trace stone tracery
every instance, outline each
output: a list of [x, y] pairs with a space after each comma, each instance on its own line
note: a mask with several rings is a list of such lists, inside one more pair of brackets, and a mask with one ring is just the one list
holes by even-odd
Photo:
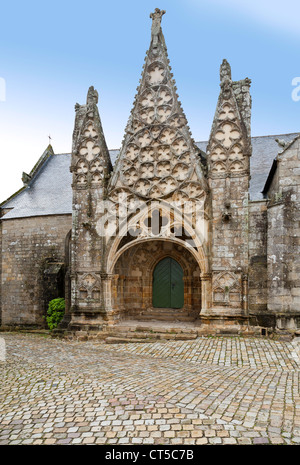
[[157, 9], [152, 16], [153, 22], [152, 41], [155, 37], [155, 48], [153, 41], [148, 52], [141, 81], [127, 128], [119, 159], [109, 186], [109, 192], [113, 192], [119, 172], [118, 183], [135, 196], [152, 199], [167, 198], [192, 176], [195, 166], [199, 164], [198, 151], [190, 135], [189, 129], [186, 125], [186, 120], [177, 97], [175, 86], [160, 25], [163, 12]]
[[213, 176], [223, 176], [227, 174], [235, 175], [247, 171], [248, 167], [247, 155], [249, 151], [247, 145], [246, 129], [240, 118], [240, 113], [237, 107], [237, 102], [234, 95], [233, 84], [231, 80], [231, 73], [230, 66], [226, 60], [223, 60], [220, 71], [221, 85], [221, 90], [214, 122], [213, 125], [209, 144], [206, 151], [209, 155], [209, 165]]

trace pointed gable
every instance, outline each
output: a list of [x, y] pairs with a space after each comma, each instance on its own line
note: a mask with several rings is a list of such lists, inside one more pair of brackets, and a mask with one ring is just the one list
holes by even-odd
[[73, 173], [73, 183], [77, 188], [98, 187], [104, 185], [106, 179], [112, 169], [111, 162], [104, 136], [100, 118], [97, 106], [98, 100], [98, 94], [92, 85], [88, 92], [86, 105], [82, 105], [76, 104], [75, 109], [76, 113], [75, 124], [73, 135], [72, 160], [71, 169]]
[[249, 167], [249, 163], [248, 158], [251, 154], [250, 123], [249, 125], [251, 101], [249, 93], [250, 80], [248, 79], [234, 83], [231, 78], [231, 69], [229, 63], [224, 59], [220, 68], [220, 85], [221, 89], [218, 101], [207, 149], [208, 159], [208, 168], [211, 176], [239, 175], [248, 171]]
[[190, 186], [185, 186], [185, 182], [193, 180], [195, 194], [202, 192], [204, 183], [204, 178], [199, 157], [199, 151], [191, 136], [186, 119], [177, 96], [175, 82], [172, 75], [161, 25], [161, 19], [165, 12], [157, 9], [150, 16], [152, 20], [151, 41], [146, 57], [142, 76], [131, 114], [126, 129], [122, 147], [115, 166], [114, 171], [109, 187], [111, 194], [117, 189], [124, 189], [130, 193], [142, 198], [168, 198], [179, 189], [184, 189], [188, 197]]

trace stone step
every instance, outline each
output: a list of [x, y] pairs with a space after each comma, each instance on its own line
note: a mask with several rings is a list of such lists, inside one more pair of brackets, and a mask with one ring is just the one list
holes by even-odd
[[191, 340], [196, 339], [199, 335], [192, 333], [174, 333], [176, 334], [168, 333], [135, 333], [131, 332], [123, 334], [115, 332], [104, 338], [104, 342], [113, 344], [114, 343], [139, 343], [160, 342], [172, 340]]
[[156, 315], [151, 314], [149, 315], [139, 315], [135, 318], [141, 321], [148, 321], [152, 320], [161, 321], [166, 321], [170, 322], [174, 321], [189, 322], [195, 321], [195, 317], [190, 316], [172, 315], [173, 316], [165, 314], [167, 315], [162, 314]]
[[122, 337], [114, 336], [110, 336], [104, 339], [105, 344], [106, 343], [109, 344], [113, 344], [132, 343], [147, 343], [156, 341], [156, 339], [150, 339], [146, 338], [142, 339], [131, 337]]
[[172, 322], [173, 321], [190, 322], [195, 321], [196, 317], [187, 313], [186, 310], [177, 309], [150, 309], [135, 315], [135, 318], [142, 321], [153, 320]]
[[175, 340], [190, 340], [198, 338], [198, 331], [191, 329], [187, 329], [171, 328], [167, 329], [165, 328], [143, 327], [139, 326], [135, 328], [125, 328], [119, 327], [111, 328], [107, 331], [105, 335], [103, 333], [103, 340], [108, 343], [138, 342], [143, 342]]
[[152, 326], [145, 325], [145, 326], [138, 324], [133, 328], [127, 327], [126, 330], [128, 331], [143, 332], [162, 333], [183, 334], [198, 334], [198, 328], [194, 327], [185, 327], [180, 325], [176, 327], [168, 326], [167, 329], [164, 325], [160, 326], [156, 326], [150, 325]]

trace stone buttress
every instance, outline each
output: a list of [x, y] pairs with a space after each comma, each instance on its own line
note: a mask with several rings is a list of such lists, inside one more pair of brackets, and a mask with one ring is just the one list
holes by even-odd
[[103, 247], [101, 236], [97, 232], [97, 223], [99, 219], [99, 206], [106, 194], [107, 181], [112, 168], [109, 154], [103, 133], [101, 122], [97, 106], [98, 92], [91, 86], [88, 92], [86, 105], [75, 104], [76, 115], [73, 136], [72, 157], [70, 169], [73, 175], [72, 185], [73, 191], [72, 233], [71, 246], [71, 303], [70, 307], [71, 327], [87, 324], [96, 324], [103, 319], [105, 312], [103, 304], [102, 279], [101, 273], [102, 269]]

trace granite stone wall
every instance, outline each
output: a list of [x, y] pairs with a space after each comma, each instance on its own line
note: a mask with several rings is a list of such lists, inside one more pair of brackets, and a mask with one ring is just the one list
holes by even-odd
[[64, 297], [64, 272], [65, 250], [65, 239], [71, 227], [71, 215], [52, 216], [26, 218], [7, 220], [2, 220], [2, 259], [1, 263], [2, 271], [1, 312], [3, 326], [11, 326], [26, 325], [43, 326], [45, 322], [44, 317], [50, 299], [57, 297]]
[[300, 283], [299, 279], [300, 267], [300, 172], [299, 164], [300, 160], [300, 142], [298, 137], [277, 156], [277, 169], [268, 192], [269, 201], [268, 208], [268, 239], [267, 244], [268, 312], [273, 314], [279, 329], [290, 328], [300, 328]]
[[261, 201], [250, 202], [249, 207], [249, 263], [248, 268], [249, 272], [248, 289], [248, 310], [251, 324], [255, 326], [268, 326], [267, 315], [267, 203], [265, 199]]

